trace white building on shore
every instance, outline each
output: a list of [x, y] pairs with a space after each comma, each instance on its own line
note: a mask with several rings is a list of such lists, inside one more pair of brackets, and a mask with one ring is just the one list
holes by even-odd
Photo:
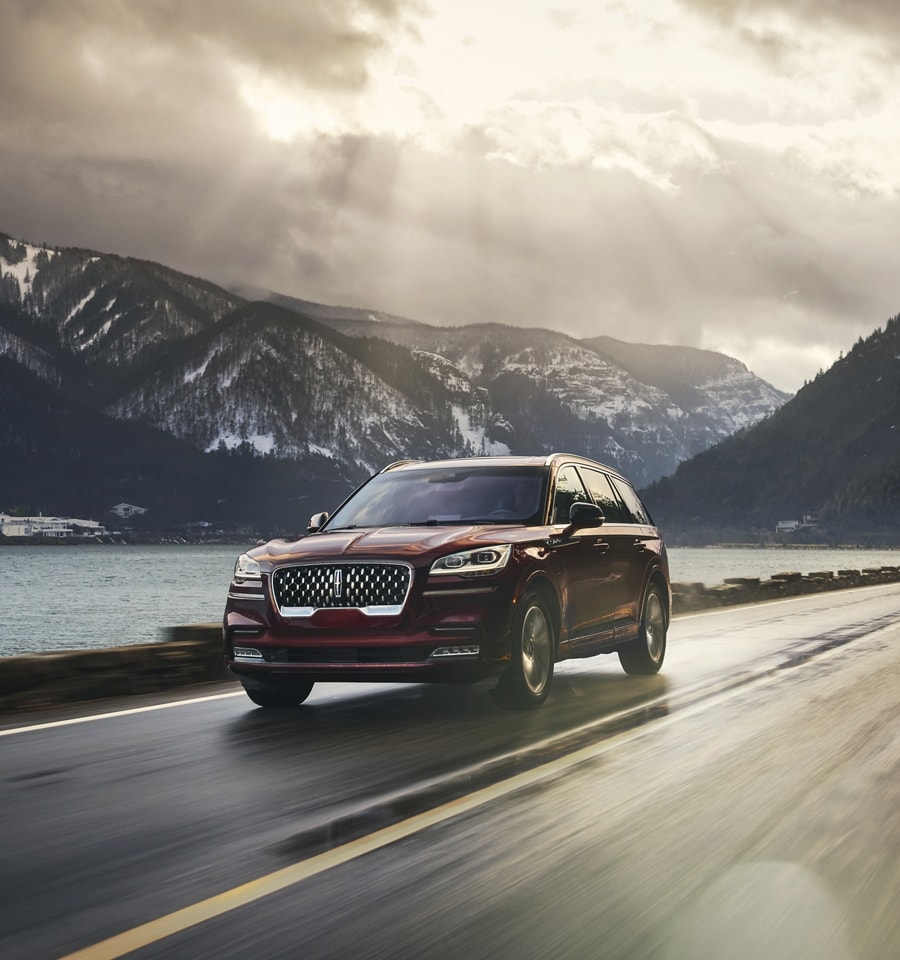
[[38, 517], [14, 517], [0, 512], [0, 535], [9, 538], [85, 539], [90, 539], [105, 534], [105, 527], [97, 521], [84, 519], [37, 516]]
[[143, 507], [123, 502], [116, 505], [110, 509], [110, 512], [123, 519], [127, 519], [136, 516], [144, 515], [148, 512], [148, 508]]

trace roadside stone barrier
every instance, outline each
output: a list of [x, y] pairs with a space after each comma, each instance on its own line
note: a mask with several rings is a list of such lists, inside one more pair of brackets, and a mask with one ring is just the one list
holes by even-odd
[[711, 608], [762, 602], [790, 597], [858, 587], [900, 582], [900, 565], [856, 570], [848, 569], [814, 572], [806, 574], [791, 571], [773, 574], [771, 578], [737, 577], [726, 578], [722, 584], [710, 587], [702, 583], [672, 583], [673, 610], [675, 614]]
[[[189, 685], [227, 681], [237, 683], [223, 664], [221, 623], [169, 627], [165, 639], [157, 643], [110, 648], [67, 651], [0, 657], [0, 713], [55, 706], [63, 704], [157, 692]], [[900, 582], [900, 565], [858, 570], [823, 571], [804, 574], [797, 572], [778, 573], [766, 580], [750, 577], [727, 577], [722, 584], [710, 587], [702, 583], [672, 583], [674, 615], [705, 609], [755, 603], [835, 590]]]
[[157, 692], [176, 687], [234, 679], [224, 666], [221, 623], [168, 627], [165, 640], [154, 643], [107, 648], [51, 652], [0, 657], [0, 712], [53, 706], [61, 704]]

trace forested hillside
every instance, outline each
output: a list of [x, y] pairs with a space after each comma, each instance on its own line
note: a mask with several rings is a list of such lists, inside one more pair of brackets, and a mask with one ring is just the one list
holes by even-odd
[[659, 520], [681, 536], [712, 540], [736, 531], [745, 534], [774, 531], [776, 521], [812, 514], [819, 516], [819, 525], [804, 536], [820, 539], [900, 538], [900, 317], [895, 317], [866, 339], [860, 339], [849, 353], [802, 388], [794, 398], [757, 425], [736, 434], [678, 467], [674, 474], [651, 485], [646, 494]]

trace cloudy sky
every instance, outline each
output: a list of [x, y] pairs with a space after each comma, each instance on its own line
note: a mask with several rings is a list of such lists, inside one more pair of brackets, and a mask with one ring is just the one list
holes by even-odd
[[488, 321], [554, 328], [580, 338], [606, 333], [625, 340], [698, 346], [727, 352], [782, 389], [794, 390], [900, 310], [900, 8], [895, 0], [348, 0], [0, 0], [0, 231], [28, 240], [148, 258], [224, 284], [252, 284], [320, 302], [369, 307], [441, 325]]

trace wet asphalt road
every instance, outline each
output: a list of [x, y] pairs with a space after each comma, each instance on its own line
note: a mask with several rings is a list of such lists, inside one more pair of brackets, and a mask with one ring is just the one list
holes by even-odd
[[0, 958], [83, 956], [262, 958], [288, 957], [589, 958], [892, 960], [900, 955], [900, 588], [889, 585], [676, 618], [666, 664], [658, 678], [627, 678], [613, 656], [561, 665], [544, 709], [526, 714], [500, 712], [482, 688], [324, 685], [297, 711], [271, 713], [257, 709], [229, 684], [179, 694], [12, 718], [0, 721]]

